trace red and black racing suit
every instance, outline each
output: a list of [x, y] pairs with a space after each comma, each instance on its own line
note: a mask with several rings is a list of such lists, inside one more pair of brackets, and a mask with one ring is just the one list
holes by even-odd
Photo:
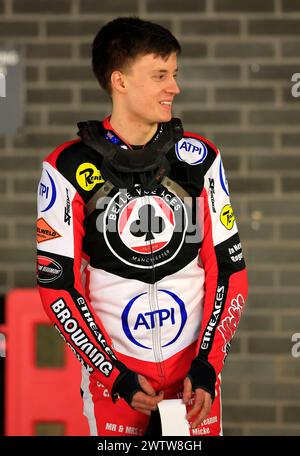
[[[166, 399], [181, 397], [184, 379], [189, 374], [193, 360], [197, 360], [197, 371], [200, 375], [200, 385], [212, 394], [214, 400], [210, 414], [195, 430], [190, 429], [191, 435], [222, 435], [220, 374], [243, 309], [247, 293], [247, 275], [235, 218], [230, 203], [228, 188], [219, 150], [208, 140], [194, 133], [184, 132], [183, 136], [166, 155], [170, 168], [167, 176], [155, 190], [149, 192], [138, 182], [130, 190], [108, 185], [101, 173], [103, 156], [79, 139], [67, 142], [55, 149], [43, 162], [43, 170], [38, 190], [37, 246], [38, 250], [38, 285], [44, 308], [57, 329], [83, 365], [81, 388], [83, 392], [84, 412], [88, 419], [92, 435], [144, 435], [149, 420], [148, 416], [132, 409], [124, 399], [112, 400], [111, 393], [116, 380], [126, 368], [145, 376], [157, 392], [163, 389]], [[133, 149], [113, 130], [107, 118], [98, 124], [99, 134], [123, 148]], [[149, 143], [154, 142], [164, 129], [164, 124], [159, 124], [157, 132]], [[93, 204], [93, 197], [100, 189], [105, 196]]]

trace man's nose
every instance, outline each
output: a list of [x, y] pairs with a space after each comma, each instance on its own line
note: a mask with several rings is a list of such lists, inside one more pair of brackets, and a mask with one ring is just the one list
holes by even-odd
[[167, 91], [172, 93], [175, 94], [175, 95], [180, 93], [180, 89], [177, 82], [175, 78], [174, 78], [170, 81], [170, 85], [169, 83], [167, 90], [166, 88]]

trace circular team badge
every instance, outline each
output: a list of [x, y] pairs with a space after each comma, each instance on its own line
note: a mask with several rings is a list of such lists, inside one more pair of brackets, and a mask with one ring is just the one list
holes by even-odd
[[97, 184], [102, 183], [105, 181], [102, 177], [100, 172], [94, 164], [90, 163], [83, 163], [77, 168], [76, 173], [76, 180], [80, 187], [86, 191], [91, 191]]
[[222, 209], [220, 217], [221, 222], [224, 226], [226, 229], [231, 230], [233, 226], [235, 219], [232, 208], [230, 204], [226, 204]]
[[157, 266], [167, 263], [176, 256], [183, 243], [188, 224], [188, 218], [186, 209], [180, 198], [164, 189], [160, 189], [157, 193], [142, 196], [138, 194], [140, 187], [136, 187], [133, 193], [124, 193], [119, 192], [113, 197], [104, 214], [103, 221], [103, 230], [105, 242], [113, 254], [123, 262], [131, 266], [150, 270], [153, 260]]
[[195, 138], [188, 137], [190, 138], [182, 138], [175, 146], [176, 154], [179, 160], [187, 163], [191, 165], [197, 165], [201, 163], [206, 159], [208, 152], [205, 143]]

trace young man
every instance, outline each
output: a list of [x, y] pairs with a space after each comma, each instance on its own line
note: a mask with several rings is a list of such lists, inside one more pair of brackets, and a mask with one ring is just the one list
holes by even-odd
[[80, 139], [62, 144], [46, 158], [39, 188], [39, 212], [37, 226], [38, 258], [38, 284], [44, 308], [57, 329], [83, 365], [82, 390], [85, 416], [89, 419], [91, 435], [146, 435], [150, 417], [155, 415], [158, 403], [165, 399], [182, 397], [187, 407], [191, 435], [222, 435], [221, 415], [220, 374], [243, 309], [247, 292], [247, 277], [236, 224], [230, 203], [227, 183], [219, 151], [210, 141], [195, 133], [184, 132], [180, 120], [172, 117], [172, 102], [180, 91], [176, 79], [179, 44], [172, 34], [161, 26], [135, 18], [119, 18], [103, 26], [94, 40], [92, 50], [93, 70], [100, 84], [112, 97], [112, 114], [105, 119], [78, 123]]

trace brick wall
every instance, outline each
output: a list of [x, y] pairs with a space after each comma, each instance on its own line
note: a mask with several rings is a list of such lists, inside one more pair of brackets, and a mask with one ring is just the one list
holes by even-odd
[[16, 46], [24, 51], [25, 75], [24, 87], [25, 123], [16, 135], [0, 135], [1, 168], [0, 174], [0, 294], [14, 286], [35, 286], [34, 263], [34, 220], [36, 208], [36, 190], [42, 158], [57, 145], [76, 136], [76, 121], [101, 117], [110, 111], [108, 99], [99, 89], [90, 69], [89, 45], [101, 25], [116, 16], [134, 13], [169, 27], [183, 45], [179, 81], [182, 89], [174, 114], [182, 117], [186, 128], [207, 136], [221, 149], [230, 185], [232, 203], [238, 220], [250, 277], [250, 294], [246, 310], [223, 373], [224, 432], [228, 435], [300, 435], [300, 390], [299, 386], [300, 360], [291, 356], [291, 334], [300, 331], [299, 291], [300, 287], [300, 206], [299, 202], [300, 166], [299, 145], [300, 99], [291, 96], [291, 76], [300, 70], [300, 0], [187, 0], [180, 2], [173, 0], [112, 0], [108, 2], [92, 0], [0, 0], [0, 46]]

